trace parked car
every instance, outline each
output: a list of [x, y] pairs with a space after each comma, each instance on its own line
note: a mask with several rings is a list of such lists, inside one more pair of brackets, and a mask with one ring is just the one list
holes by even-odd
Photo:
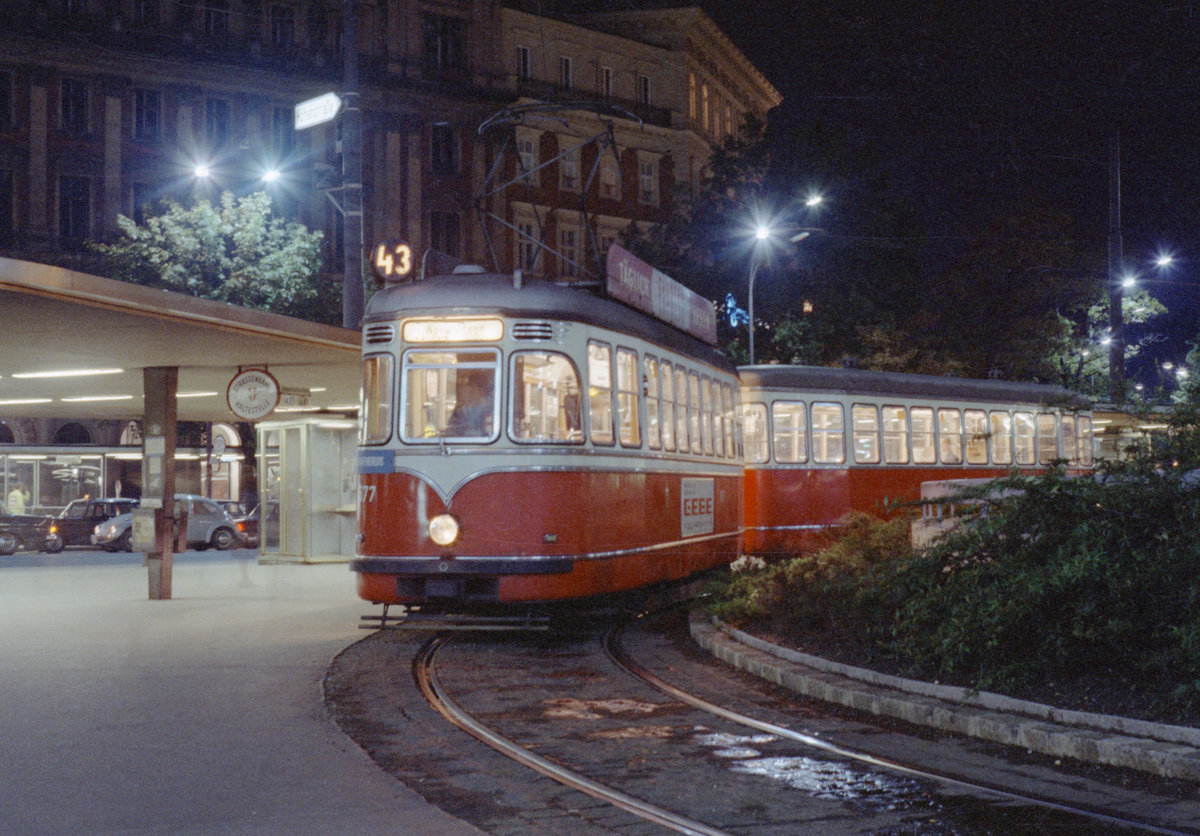
[[49, 517], [44, 515], [14, 514], [0, 501], [0, 555], [11, 555], [20, 548], [42, 550]]
[[240, 513], [229, 509], [238, 531], [242, 537], [243, 543], [246, 547], [257, 547], [259, 543], [259, 507], [255, 506], [251, 509], [239, 508]]
[[51, 553], [61, 552], [68, 545], [91, 545], [91, 535], [98, 524], [119, 515], [130, 513], [138, 504], [138, 500], [130, 498], [104, 498], [102, 499], [79, 499], [71, 502], [57, 517], [51, 518], [48, 522], [44, 537], [44, 550]]
[[[177, 519], [186, 511], [188, 519], [186, 540], [188, 548], [202, 550], [211, 547], [224, 550], [241, 546], [243, 542], [233, 518], [216, 502], [198, 495], [176, 494], [174, 515]], [[127, 513], [115, 517], [96, 526], [91, 537], [91, 543], [107, 551], [129, 551], [133, 514]]]

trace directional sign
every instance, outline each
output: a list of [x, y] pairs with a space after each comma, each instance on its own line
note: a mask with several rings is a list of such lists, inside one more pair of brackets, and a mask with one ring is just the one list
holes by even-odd
[[297, 131], [312, 127], [330, 121], [335, 118], [341, 109], [342, 101], [335, 93], [330, 92], [318, 97], [301, 102], [295, 106], [294, 127]]

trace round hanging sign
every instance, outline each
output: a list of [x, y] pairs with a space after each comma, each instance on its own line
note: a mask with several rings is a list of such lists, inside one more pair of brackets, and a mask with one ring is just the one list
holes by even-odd
[[266, 417], [277, 407], [280, 399], [280, 387], [276, 379], [266, 369], [249, 369], [238, 373], [230, 382], [227, 391], [227, 402], [231, 411], [240, 419], [253, 422]]

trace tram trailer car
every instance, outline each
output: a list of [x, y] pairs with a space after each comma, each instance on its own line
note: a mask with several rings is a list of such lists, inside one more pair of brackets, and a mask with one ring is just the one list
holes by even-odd
[[852, 510], [887, 518], [888, 501], [918, 501], [923, 481], [1000, 477], [1015, 469], [1039, 469], [1060, 458], [1072, 469], [1085, 470], [1093, 465], [1093, 427], [1089, 404], [1064, 388], [1049, 385], [804, 366], [752, 366], [740, 368], [745, 450], [744, 549], [750, 554], [798, 553], [819, 543], [819, 534]]
[[359, 596], [374, 603], [485, 609], [488, 605], [558, 601], [615, 592], [678, 579], [732, 561], [740, 552], [743, 471], [735, 368], [711, 346], [665, 323], [579, 286], [521, 282], [512, 276], [461, 267], [455, 274], [388, 286], [370, 299], [363, 325], [363, 409], [359, 454], [359, 544], [354, 562]]

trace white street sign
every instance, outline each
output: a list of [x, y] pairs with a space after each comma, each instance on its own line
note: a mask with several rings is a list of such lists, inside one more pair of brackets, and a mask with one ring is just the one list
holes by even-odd
[[295, 106], [294, 127], [297, 131], [312, 127], [333, 120], [341, 109], [342, 101], [337, 94], [330, 92], [318, 97], [299, 103]]

